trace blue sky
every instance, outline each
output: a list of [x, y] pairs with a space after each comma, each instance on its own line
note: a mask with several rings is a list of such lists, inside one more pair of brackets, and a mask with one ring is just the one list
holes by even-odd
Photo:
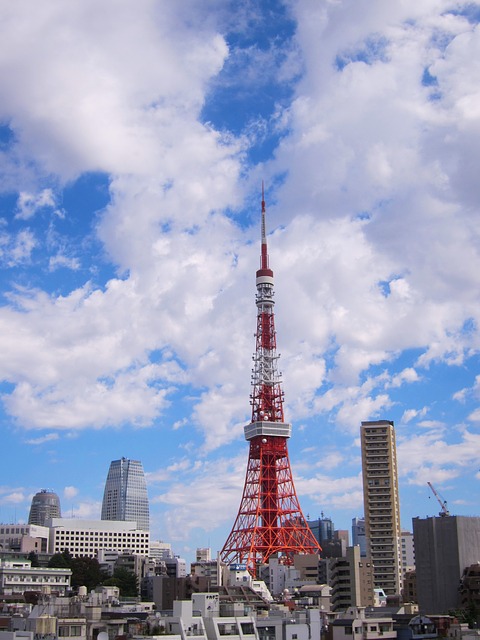
[[270, 261], [275, 274], [277, 339], [286, 400], [286, 417], [294, 426], [288, 449], [304, 514], [331, 516], [337, 528], [349, 529], [352, 517], [363, 515], [359, 429], [362, 420], [389, 419], [396, 423], [402, 524], [411, 530], [411, 517], [437, 514], [439, 506], [428, 487], [429, 480], [456, 514], [479, 515], [480, 452], [479, 295], [480, 3], [444, 0], [385, 2], [381, 0], [297, 0], [236, 3], [218, 0], [161, 3], [156, 0], [71, 0], [0, 2], [0, 267], [0, 419], [2, 438], [0, 521], [26, 521], [32, 494], [44, 487], [58, 492], [65, 516], [98, 517], [109, 462], [122, 456], [142, 460], [148, 478], [153, 538], [171, 542], [175, 552], [191, 560], [197, 546], [222, 547], [239, 507], [248, 453], [242, 427], [250, 420], [249, 388], [255, 326], [255, 272], [258, 266], [261, 183], [265, 180]]

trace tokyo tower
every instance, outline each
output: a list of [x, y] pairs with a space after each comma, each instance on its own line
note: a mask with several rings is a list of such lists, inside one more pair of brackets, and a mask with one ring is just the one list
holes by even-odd
[[251, 575], [256, 576], [258, 565], [267, 563], [270, 557], [278, 557], [282, 563], [292, 564], [294, 555], [305, 553], [319, 553], [321, 549], [305, 520], [295, 491], [287, 448], [287, 440], [291, 434], [291, 425], [284, 422], [283, 400], [284, 396], [277, 365], [276, 336], [274, 321], [274, 305], [273, 272], [269, 266], [266, 235], [264, 189], [262, 184], [261, 223], [261, 247], [260, 268], [256, 273], [256, 286], [257, 326], [251, 396], [252, 414], [251, 423], [244, 427], [245, 439], [250, 442], [249, 455], [243, 494], [237, 517], [221, 553], [221, 560], [228, 564], [236, 563], [245, 564]]

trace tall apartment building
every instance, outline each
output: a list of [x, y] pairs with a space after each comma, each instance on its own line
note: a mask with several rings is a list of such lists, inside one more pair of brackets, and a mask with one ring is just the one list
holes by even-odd
[[396, 449], [394, 423], [386, 420], [362, 422], [361, 427], [362, 468], [365, 517], [365, 530], [367, 542], [367, 555], [373, 562], [375, 587], [382, 589], [388, 595], [400, 594], [402, 587], [401, 554], [401, 533]]
[[61, 515], [60, 501], [58, 495], [55, 493], [46, 489], [43, 489], [36, 493], [32, 499], [29, 515], [28, 524], [34, 525], [45, 526], [48, 519], [55, 517], [59, 518]]
[[119, 460], [112, 461], [109, 470], [105, 486], [102, 507], [101, 520], [127, 521], [136, 521], [138, 529], [149, 531], [149, 506], [147, 490], [143, 466], [140, 461], [132, 460], [123, 457]]
[[413, 518], [413, 530], [415, 549], [417, 597], [420, 613], [431, 614], [443, 614], [460, 606], [461, 602], [460, 582], [465, 569], [480, 559], [480, 517], [458, 516], [440, 516], [442, 517]]

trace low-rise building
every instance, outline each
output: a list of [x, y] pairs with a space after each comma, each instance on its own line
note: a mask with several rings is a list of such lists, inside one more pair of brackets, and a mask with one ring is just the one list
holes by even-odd
[[61, 596], [65, 595], [70, 588], [70, 583], [72, 572], [69, 568], [48, 568], [32, 567], [30, 561], [11, 561], [5, 560], [0, 562], [0, 593], [3, 595], [22, 595], [27, 591], [31, 591], [46, 594], [53, 594]]
[[32, 524], [0, 524], [0, 551], [10, 551], [19, 552], [27, 554], [31, 552], [40, 553], [47, 553], [49, 550], [49, 531], [48, 527]]
[[348, 609], [342, 616], [331, 622], [329, 626], [328, 635], [328, 640], [396, 640], [397, 636], [392, 617], [380, 617], [370, 618], [366, 616], [364, 607], [353, 607]]

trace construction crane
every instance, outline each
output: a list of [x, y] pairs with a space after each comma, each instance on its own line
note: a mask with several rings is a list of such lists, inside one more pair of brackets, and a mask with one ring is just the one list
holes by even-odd
[[430, 482], [427, 482], [428, 485], [439, 503], [441, 508], [441, 511], [439, 512], [439, 516], [443, 517], [451, 515], [447, 507], [447, 501], [443, 499], [442, 498], [438, 493]]

